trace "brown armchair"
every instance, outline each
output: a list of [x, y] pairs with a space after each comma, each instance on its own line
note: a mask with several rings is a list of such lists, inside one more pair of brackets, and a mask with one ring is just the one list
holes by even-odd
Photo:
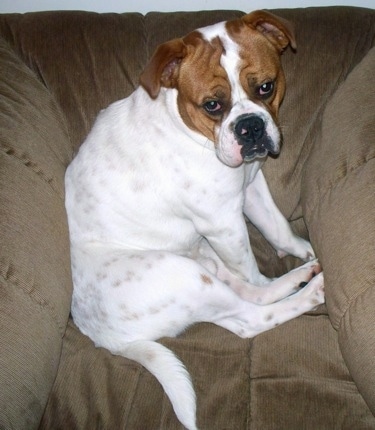
[[[91, 341], [80, 333], [69, 318], [71, 287], [68, 232], [64, 203], [64, 171], [91, 126], [99, 110], [115, 100], [125, 97], [138, 85], [138, 77], [157, 44], [201, 26], [242, 15], [237, 11], [213, 11], [209, 12], [131, 14], [99, 14], [84, 12], [54, 12], [0, 15], [0, 429], [127, 429], [131, 430], [182, 429], [157, 381], [136, 363], [95, 348]], [[283, 62], [287, 80], [287, 93], [279, 114], [285, 141], [279, 158], [267, 160], [264, 171], [277, 204], [299, 234], [310, 239], [323, 266], [326, 283], [326, 305], [251, 340], [240, 339], [221, 328], [208, 324], [198, 324], [176, 339], [161, 339], [182, 358], [191, 373], [198, 398], [198, 426], [203, 430], [308, 430], [375, 429], [375, 89], [375, 10], [337, 7], [279, 10], [273, 12], [295, 23], [298, 47], [297, 52], [285, 51]], [[302, 262], [290, 257], [280, 260], [252, 226], [248, 229], [260, 266], [267, 276], [278, 275]]]

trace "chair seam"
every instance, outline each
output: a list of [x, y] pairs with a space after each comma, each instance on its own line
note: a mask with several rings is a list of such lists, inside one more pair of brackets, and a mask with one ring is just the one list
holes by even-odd
[[54, 192], [57, 193], [60, 198], [64, 199], [64, 196], [58, 188], [56, 184], [56, 178], [49, 176], [44, 173], [42, 169], [36, 162], [32, 161], [30, 156], [26, 152], [22, 152], [7, 145], [2, 142], [0, 145], [2, 150], [5, 154], [22, 163], [26, 167], [43, 180], [47, 185], [51, 187]]
[[30, 298], [32, 302], [45, 309], [46, 309], [55, 323], [59, 332], [61, 339], [64, 335], [66, 330], [66, 323], [65, 326], [61, 320], [60, 324], [60, 319], [57, 314], [55, 306], [49, 301], [45, 299], [40, 295], [35, 287], [29, 291], [21, 286], [19, 285], [22, 283], [21, 279], [13, 274], [12, 277], [8, 276], [9, 270], [4, 271], [0, 269], [0, 278], [2, 278], [5, 283], [17, 289]]

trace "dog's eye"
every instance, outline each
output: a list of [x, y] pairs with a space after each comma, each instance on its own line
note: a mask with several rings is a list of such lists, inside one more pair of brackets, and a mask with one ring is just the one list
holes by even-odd
[[216, 100], [211, 100], [204, 103], [203, 107], [209, 114], [214, 115], [218, 115], [222, 114], [223, 108], [223, 104], [220, 102]]
[[267, 97], [271, 96], [274, 90], [274, 82], [270, 81], [263, 84], [258, 88], [258, 95], [263, 98], [267, 98]]

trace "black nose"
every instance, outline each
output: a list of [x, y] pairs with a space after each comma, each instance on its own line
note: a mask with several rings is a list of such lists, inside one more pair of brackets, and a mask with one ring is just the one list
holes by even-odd
[[251, 143], [255, 143], [263, 137], [264, 133], [265, 125], [263, 119], [260, 117], [255, 115], [251, 115], [241, 118], [237, 123], [234, 128], [235, 133], [238, 139], [238, 143], [241, 145]]

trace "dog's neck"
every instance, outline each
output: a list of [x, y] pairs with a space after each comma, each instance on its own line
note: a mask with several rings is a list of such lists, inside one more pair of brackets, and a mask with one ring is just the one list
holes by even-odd
[[188, 127], [183, 120], [179, 112], [178, 105], [178, 90], [171, 88], [161, 88], [161, 90], [157, 100], [161, 99], [161, 101], [166, 107], [169, 113], [171, 119], [173, 123], [173, 126], [177, 128], [179, 133], [183, 133], [189, 137], [193, 141], [201, 146], [205, 149], [215, 152], [215, 144], [210, 140], [206, 137]]

